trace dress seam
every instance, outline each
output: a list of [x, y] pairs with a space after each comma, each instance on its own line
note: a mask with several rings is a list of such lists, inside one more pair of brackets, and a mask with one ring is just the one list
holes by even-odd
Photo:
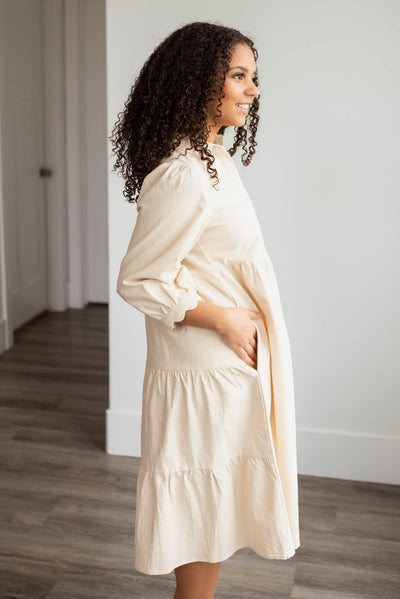
[[[202, 471], [208, 471], [215, 472], [217, 469], [216, 467], [211, 466], [200, 468], [188, 469], [174, 470], [176, 471], [161, 472], [153, 471], [140, 464], [139, 468], [144, 471], [152, 475], [168, 476], [172, 474], [186, 473], [190, 473]], [[218, 470], [226, 469], [231, 463], [233, 461], [239, 458], [244, 458], [252, 460], [262, 460], [268, 462], [269, 465], [273, 465], [273, 462], [269, 456], [252, 456], [243, 454], [241, 455], [235, 456], [226, 462], [224, 466], [220, 468]], [[273, 468], [274, 479], [277, 476]]]
[[172, 373], [189, 372], [211, 372], [225, 370], [231, 370], [232, 368], [237, 369], [242, 371], [243, 366], [247, 366], [250, 370], [248, 371], [252, 373], [254, 372], [254, 376], [256, 376], [256, 370], [252, 367], [248, 365], [243, 361], [243, 365], [242, 364], [234, 364], [230, 365], [211, 368], [205, 367], [207, 368], [183, 369], [184, 368], [172, 369], [164, 368], [148, 365], [146, 366], [147, 370], [154, 370], [168, 372]]
[[265, 254], [263, 253], [258, 253], [253, 255], [251, 259], [245, 260], [225, 260], [223, 264], [225, 265], [223, 266], [230, 267], [245, 264], [250, 264], [259, 266], [260, 261], [265, 261]]

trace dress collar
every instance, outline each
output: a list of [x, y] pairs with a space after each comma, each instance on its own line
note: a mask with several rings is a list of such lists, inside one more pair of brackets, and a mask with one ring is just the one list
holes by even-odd
[[216, 134], [214, 140], [214, 142], [208, 142], [207, 141], [208, 145], [215, 146], [220, 146], [224, 147], [223, 144], [223, 134]]
[[[213, 142], [207, 142], [206, 146], [207, 145], [212, 152], [216, 149], [220, 149], [227, 152], [223, 144], [223, 134], [216, 134]], [[190, 141], [189, 136], [185, 136], [175, 150], [176, 151], [185, 151], [191, 145]]]

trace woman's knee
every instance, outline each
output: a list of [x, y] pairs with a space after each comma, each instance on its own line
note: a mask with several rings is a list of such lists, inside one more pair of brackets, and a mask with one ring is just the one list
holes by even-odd
[[175, 573], [177, 585], [177, 590], [174, 599], [213, 599], [221, 562], [210, 563], [198, 561], [189, 563], [175, 568]]

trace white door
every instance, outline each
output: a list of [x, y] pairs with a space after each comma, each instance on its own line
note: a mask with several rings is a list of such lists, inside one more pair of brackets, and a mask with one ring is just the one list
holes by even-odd
[[42, 0], [2, 0], [1, 36], [2, 40], [2, 100], [1, 105], [4, 211], [7, 290], [10, 324], [12, 330], [46, 309], [48, 296], [47, 287], [45, 207], [45, 179], [38, 174], [44, 165], [43, 46], [43, 12]]

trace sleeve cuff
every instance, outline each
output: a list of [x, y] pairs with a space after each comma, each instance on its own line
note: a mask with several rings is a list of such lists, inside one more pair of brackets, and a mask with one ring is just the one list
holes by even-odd
[[198, 303], [202, 299], [198, 293], [193, 289], [188, 289], [190, 290], [185, 290], [184, 294], [180, 297], [179, 302], [175, 304], [161, 320], [165, 326], [172, 330], [176, 327], [176, 323], [181, 321], [184, 319], [186, 311], [192, 309], [196, 308]]

